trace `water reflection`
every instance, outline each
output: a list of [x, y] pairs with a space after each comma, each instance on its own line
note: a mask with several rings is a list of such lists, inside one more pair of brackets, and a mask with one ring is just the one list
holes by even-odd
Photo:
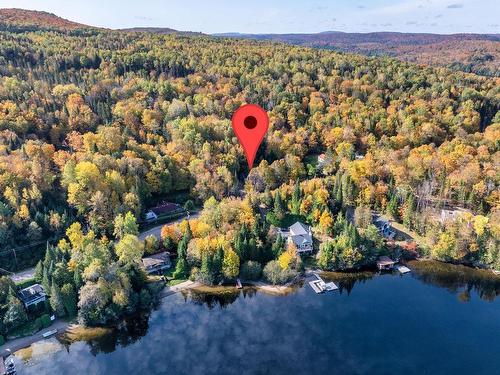
[[[433, 261], [416, 261], [409, 263], [413, 273], [402, 277], [413, 277], [427, 284], [443, 288], [457, 295], [458, 299], [463, 302], [470, 302], [473, 291], [483, 300], [492, 302], [500, 293], [500, 278], [488, 272], [475, 270], [467, 267], [451, 265]], [[124, 320], [119, 326], [115, 327], [103, 334], [90, 337], [66, 339], [62, 341], [68, 351], [73, 342], [81, 340], [86, 341], [91, 354], [95, 356], [100, 353], [112, 353], [120, 347], [126, 347], [136, 342], [148, 333], [150, 313], [143, 313]], [[248, 299], [253, 298], [258, 294], [258, 288], [247, 286], [240, 290], [234, 287], [220, 286], [218, 287], [202, 287], [195, 289], [182, 291], [182, 296], [186, 304], [190, 303], [201, 306], [206, 306], [209, 310], [218, 309], [226, 309], [240, 298]], [[372, 272], [357, 272], [353, 273], [325, 272], [320, 275], [327, 281], [333, 281], [338, 285], [340, 294], [350, 296], [356, 286], [360, 286], [368, 282], [379, 274]], [[400, 277], [398, 273], [393, 273], [393, 277]]]
[[233, 287], [212, 287], [214, 288], [204, 287], [206, 288], [193, 289], [182, 292], [185, 302], [191, 301], [192, 302], [199, 305], [206, 305], [210, 310], [218, 307], [223, 309], [235, 302], [240, 296], [244, 298], [253, 298], [257, 292], [257, 289], [253, 287], [245, 287], [241, 290]]
[[372, 279], [377, 273], [367, 271], [365, 272], [351, 272], [353, 273], [345, 272], [327, 272], [321, 273], [321, 275], [325, 281], [334, 281], [339, 288], [340, 295], [345, 292], [349, 296], [354, 288], [355, 284], [363, 284], [368, 281]]
[[85, 341], [89, 347], [89, 351], [94, 357], [101, 353], [111, 353], [120, 347], [126, 347], [136, 342], [147, 334], [149, 327], [150, 312], [144, 312], [125, 319], [118, 325], [102, 331], [92, 332], [92, 328], [88, 331], [83, 331], [76, 334], [68, 334], [59, 338], [60, 342], [64, 345], [68, 353], [72, 344], [77, 341]]
[[454, 265], [433, 261], [414, 261], [409, 263], [413, 271], [413, 276], [425, 283], [444, 288], [452, 293], [457, 294], [459, 299], [463, 302], [469, 302], [471, 298], [471, 292], [473, 291], [483, 300], [488, 301], [492, 301], [500, 295], [500, 278], [489, 271], [473, 269], [469, 267]]

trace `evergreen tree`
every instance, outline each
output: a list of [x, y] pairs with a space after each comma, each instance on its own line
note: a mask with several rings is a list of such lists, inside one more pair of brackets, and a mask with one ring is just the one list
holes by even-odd
[[44, 269], [42, 261], [39, 261], [35, 267], [34, 278], [37, 283], [41, 283], [43, 279], [44, 271]]
[[394, 192], [391, 196], [391, 198], [388, 203], [386, 208], [387, 214], [397, 221], [399, 220], [398, 203], [397, 195]]
[[204, 252], [202, 256], [202, 262], [199, 275], [199, 281], [207, 285], [212, 285], [214, 282], [214, 278], [212, 264], [212, 259], [208, 252]]
[[45, 291], [47, 292], [51, 290], [51, 279], [49, 275], [49, 269], [46, 267], [44, 267], [43, 275], [41, 284]]
[[178, 257], [186, 259], [187, 255], [187, 243], [186, 236], [184, 236], [184, 238], [179, 242], [177, 250]]
[[78, 289], [83, 285], [83, 281], [81, 273], [82, 272], [78, 269], [80, 268], [76, 268], [73, 275], [73, 281], [76, 288]]
[[188, 269], [187, 262], [183, 257], [178, 257], [176, 268], [173, 274], [174, 279], [183, 279], [187, 278], [188, 273]]
[[50, 292], [50, 297], [49, 299], [50, 305], [56, 316], [61, 317], [65, 315], [65, 309], [62, 296], [61, 295], [61, 291], [59, 287], [58, 287], [56, 283], [53, 283]]
[[285, 239], [281, 237], [282, 236], [278, 234], [277, 238], [275, 242], [272, 247], [273, 258], [276, 259], [279, 257], [284, 250], [285, 246]]
[[413, 194], [410, 193], [405, 204], [403, 214], [403, 223], [407, 228], [412, 229], [413, 227], [414, 218], [415, 214], [415, 200]]
[[77, 295], [73, 286], [73, 285], [69, 284], [65, 284], [61, 289], [61, 294], [64, 307], [65, 310], [68, 316], [73, 317], [71, 316], [76, 316], [77, 312]]
[[7, 309], [4, 316], [3, 321], [4, 325], [6, 326], [7, 330], [12, 330], [19, 327], [25, 323], [28, 319], [26, 312], [23, 305], [16, 296], [14, 291], [12, 289], [8, 298]]
[[218, 282], [222, 280], [223, 275], [222, 272], [222, 268], [224, 256], [224, 252], [222, 248], [220, 247], [219, 247], [216, 252], [213, 258], [212, 265], [212, 269], [214, 277], [214, 282]]
[[286, 214], [286, 213], [279, 190], [277, 190], [275, 194], [274, 204], [274, 208], [273, 211], [277, 220], [279, 221], [283, 220]]

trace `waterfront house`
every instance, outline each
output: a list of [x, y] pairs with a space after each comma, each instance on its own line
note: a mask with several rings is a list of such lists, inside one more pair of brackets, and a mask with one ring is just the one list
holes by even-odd
[[386, 256], [381, 256], [377, 261], [377, 266], [379, 270], [390, 270], [393, 268], [396, 263], [395, 261], [390, 258]]
[[170, 257], [168, 252], [162, 252], [142, 259], [143, 266], [148, 274], [158, 274], [171, 267], [171, 262]]
[[296, 247], [298, 253], [313, 252], [313, 238], [312, 234], [311, 227], [300, 222], [297, 222], [291, 226], [287, 229], [280, 229], [279, 233], [282, 237], [286, 239], [287, 243], [293, 243]]
[[43, 288], [40, 284], [35, 284], [18, 292], [18, 296], [26, 308], [33, 305], [36, 305], [45, 301], [46, 299], [46, 294]]

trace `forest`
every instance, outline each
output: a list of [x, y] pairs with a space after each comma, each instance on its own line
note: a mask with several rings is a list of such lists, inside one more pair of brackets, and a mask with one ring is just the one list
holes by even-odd
[[[13, 272], [37, 264], [36, 279], [51, 293], [50, 308], [61, 316], [78, 314], [84, 324], [103, 324], [131, 310], [153, 304], [155, 292], [139, 264], [143, 255], [165, 248], [177, 253], [176, 278], [192, 278], [211, 285], [234, 277], [259, 278], [261, 274], [272, 283], [285, 283], [303, 269], [305, 260], [273, 230], [297, 218], [312, 226], [317, 240], [317, 264], [324, 269], [348, 270], [369, 266], [388, 246], [371, 221], [372, 210], [386, 215], [426, 240], [419, 245], [422, 255], [444, 261], [500, 269], [499, 241], [500, 237], [500, 79], [411, 64], [384, 57], [368, 57], [276, 43], [197, 36], [132, 33], [104, 30], [34, 30], [21, 28], [0, 32], [0, 268]], [[234, 111], [244, 103], [257, 103], [269, 112], [270, 127], [251, 172], [229, 122]], [[164, 200], [191, 202], [202, 210], [198, 219], [163, 228], [161, 244], [149, 237], [144, 243], [137, 238], [146, 209]], [[465, 212], [455, 220], [439, 222], [440, 210], [456, 206]], [[316, 159], [323, 153], [326, 161], [320, 166]]]

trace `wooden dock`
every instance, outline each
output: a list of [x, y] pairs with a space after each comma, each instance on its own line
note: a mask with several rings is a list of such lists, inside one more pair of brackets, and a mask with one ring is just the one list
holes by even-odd
[[317, 274], [313, 273], [315, 279], [311, 281], [309, 281], [309, 284], [314, 291], [318, 294], [322, 293], [326, 291], [331, 291], [338, 290], [338, 286], [335, 283], [331, 282], [325, 283], [323, 279]]
[[411, 268], [410, 270], [408, 267], [401, 265], [397, 265], [399, 266], [396, 266], [397, 271], [401, 274], [405, 274], [411, 272]]

